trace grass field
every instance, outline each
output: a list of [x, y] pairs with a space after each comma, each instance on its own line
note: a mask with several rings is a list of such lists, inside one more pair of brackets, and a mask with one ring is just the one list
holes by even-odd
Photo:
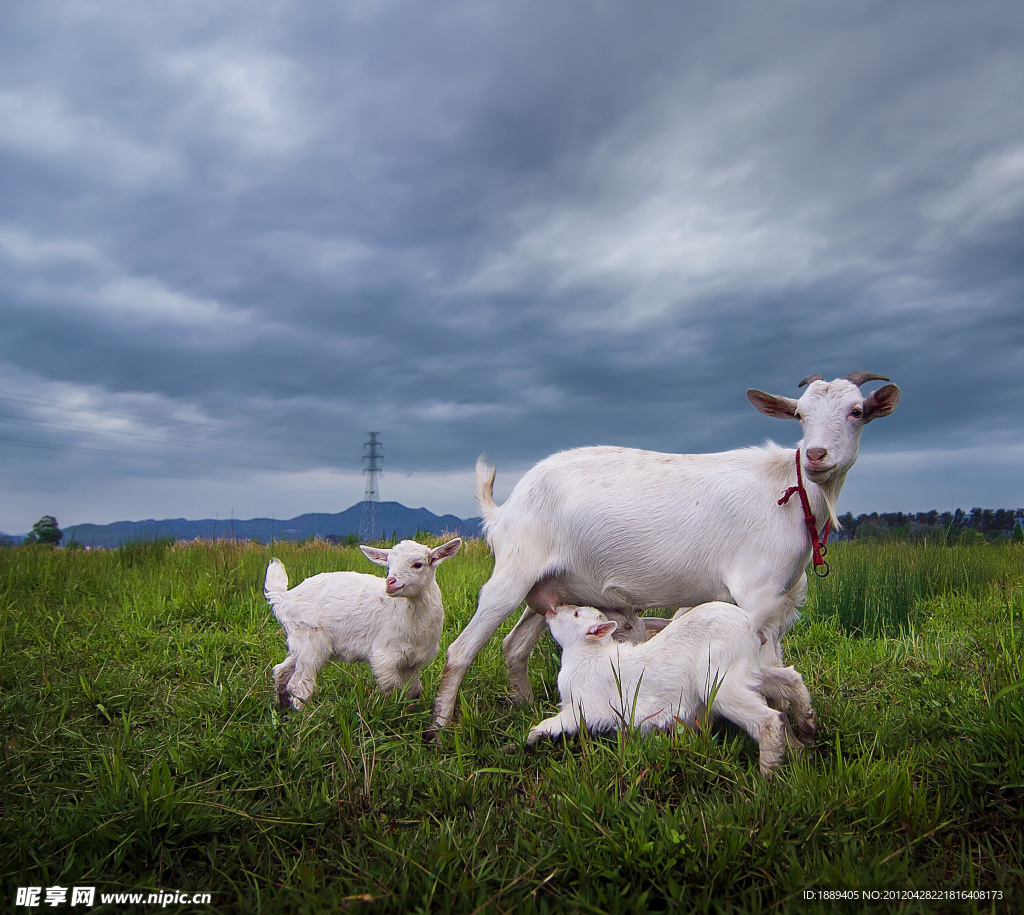
[[[503, 750], [556, 705], [557, 648], [546, 638], [530, 667], [538, 700], [528, 708], [506, 704], [504, 663], [495, 639], [465, 678], [458, 718], [437, 749], [421, 741], [442, 666], [441, 656], [424, 672], [425, 698], [416, 703], [377, 694], [365, 665], [329, 665], [305, 714], [279, 715], [270, 701], [269, 669], [284, 657], [284, 638], [261, 593], [270, 548], [222, 543], [176, 547], [157, 541], [101, 553], [24, 547], [0, 551], [0, 905], [14, 912], [17, 887], [94, 886], [99, 893], [127, 890], [210, 892], [216, 911], [577, 912], [692, 911], [1024, 911], [1024, 548], [839, 544], [830, 548], [831, 577], [812, 583], [809, 605], [787, 640], [787, 657], [804, 674], [818, 710], [820, 742], [801, 759], [787, 758], [771, 782], [758, 776], [756, 745], [731, 725], [671, 736], [591, 738], [530, 753]], [[448, 613], [443, 648], [469, 619], [492, 562], [483, 543], [472, 542], [438, 571]], [[277, 544], [293, 583], [317, 571], [374, 568], [354, 548]], [[926, 901], [913, 896], [939, 890], [1002, 898]], [[860, 902], [808, 901], [805, 891], [859, 893]], [[896, 900], [863, 901], [873, 891]]]

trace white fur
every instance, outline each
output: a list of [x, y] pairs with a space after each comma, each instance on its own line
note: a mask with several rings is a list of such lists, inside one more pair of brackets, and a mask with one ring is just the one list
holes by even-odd
[[785, 746], [785, 723], [781, 712], [769, 708], [765, 697], [793, 704], [801, 738], [810, 739], [816, 731], [809, 694], [801, 677], [793, 668], [762, 660], [761, 642], [746, 613], [734, 605], [719, 602], [703, 604], [674, 620], [655, 637], [643, 644], [618, 644], [609, 636], [617, 624], [592, 607], [561, 607], [547, 617], [551, 632], [564, 651], [558, 681], [562, 711], [531, 728], [527, 742], [531, 746], [541, 738], [578, 733], [582, 721], [589, 731], [608, 731], [630, 726], [646, 732], [654, 729], [671, 730], [680, 721], [690, 726], [707, 710], [743, 728], [759, 743], [761, 772], [767, 774], [781, 760]]
[[408, 539], [387, 550], [364, 546], [359, 547], [372, 562], [388, 567], [388, 578], [354, 572], [335, 572], [316, 574], [289, 590], [286, 569], [279, 559], [270, 560], [266, 575], [265, 594], [287, 635], [288, 656], [273, 669], [274, 684], [280, 705], [301, 709], [313, 692], [317, 671], [333, 657], [344, 662], [368, 662], [381, 689], [388, 692], [407, 684], [410, 698], [418, 698], [423, 689], [417, 674], [438, 652], [444, 617], [442, 597], [434, 576], [437, 565], [460, 550], [462, 540], [457, 538], [433, 549]]
[[[781, 637], [792, 624], [804, 599], [811, 546], [798, 495], [782, 507], [776, 503], [786, 488], [796, 483], [795, 450], [771, 444], [714, 454], [670, 454], [615, 447], [582, 448], [555, 454], [526, 472], [502, 507], [492, 501], [494, 470], [478, 461], [476, 492], [495, 559], [494, 573], [481, 590], [477, 613], [450, 647], [435, 707], [435, 724], [443, 727], [452, 717], [457, 691], [469, 665], [503, 621], [526, 600], [534, 610], [547, 611], [551, 605], [535, 607], [529, 594], [555, 594], [558, 603], [595, 606], [606, 612], [659, 607], [688, 607], [709, 601], [724, 601], [744, 607], [768, 641], [767, 649], [781, 662]], [[812, 380], [799, 401], [751, 390], [747, 396], [761, 413], [800, 420], [805, 435], [800, 444], [806, 489], [819, 525], [831, 516], [846, 475], [855, 461], [863, 424], [893, 411], [900, 394], [895, 385], [888, 385], [865, 398], [851, 380]], [[544, 627], [543, 616], [527, 611], [503, 643], [514, 700], [532, 700], [526, 662]]]

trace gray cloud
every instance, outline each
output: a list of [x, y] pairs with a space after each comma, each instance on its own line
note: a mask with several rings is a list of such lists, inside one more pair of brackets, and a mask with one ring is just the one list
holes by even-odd
[[381, 430], [386, 456], [382, 495], [465, 515], [474, 512], [467, 475], [481, 449], [500, 462], [499, 496], [531, 462], [559, 448], [606, 441], [656, 449], [707, 451], [797, 436], [796, 428], [755, 414], [743, 395], [750, 385], [791, 395], [802, 376], [865, 369], [893, 376], [905, 393], [897, 415], [870, 430], [841, 506], [856, 511], [1023, 503], [1017, 394], [1021, 387], [1024, 197], [1023, 14], [1011, 3], [818, 7], [812, 4], [629, 7], [603, 3], [423, 6], [404, 3], [325, 5], [206, 3], [157, 9], [82, 2], [23, 5], [10, 13], [0, 43], [0, 286], [6, 322], [0, 344], [0, 418], [6, 503], [0, 529], [21, 532], [45, 512], [66, 523], [194, 513], [280, 516], [346, 506], [361, 497], [360, 455], [366, 429]]

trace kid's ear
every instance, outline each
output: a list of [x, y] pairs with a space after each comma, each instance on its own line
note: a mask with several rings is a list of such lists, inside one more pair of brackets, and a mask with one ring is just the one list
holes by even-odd
[[617, 623], [613, 621], [607, 621], [592, 625], [586, 630], [585, 637], [594, 640], [599, 640], [611, 634], [617, 627]]
[[431, 550], [430, 553], [430, 564], [436, 564], [456, 554], [461, 547], [462, 543], [461, 538], [454, 538], [454, 539]]
[[382, 566], [387, 567], [390, 550], [385, 550], [364, 545], [360, 545], [359, 548], [370, 561]]

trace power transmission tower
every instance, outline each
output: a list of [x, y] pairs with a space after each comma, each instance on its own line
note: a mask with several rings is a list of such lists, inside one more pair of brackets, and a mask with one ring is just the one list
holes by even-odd
[[367, 476], [367, 481], [358, 536], [362, 542], [367, 543], [382, 537], [379, 507], [379, 496], [377, 482], [381, 469], [377, 461], [383, 461], [382, 444], [377, 438], [379, 432], [369, 432], [370, 440], [364, 444], [363, 462], [367, 462], [364, 472]]

